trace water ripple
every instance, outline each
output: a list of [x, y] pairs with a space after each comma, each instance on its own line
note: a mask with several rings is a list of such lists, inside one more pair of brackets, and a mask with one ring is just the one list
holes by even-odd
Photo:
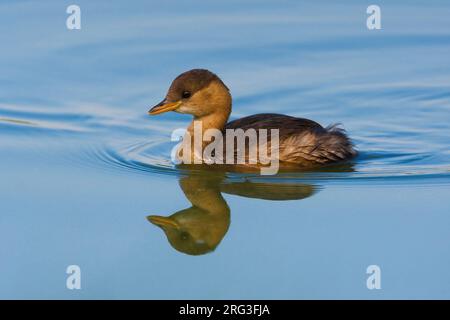
[[[62, 154], [69, 163], [79, 162], [83, 165], [99, 167], [117, 172], [150, 175], [158, 175], [179, 176], [204, 172], [213, 169], [205, 165], [190, 170], [174, 166], [169, 159], [174, 144], [169, 139], [170, 128], [176, 128], [175, 122], [151, 122], [141, 113], [128, 112], [121, 109], [98, 106], [79, 106], [61, 109], [53, 108], [32, 108], [0, 105], [0, 126], [2, 134], [16, 135], [25, 134], [29, 146], [35, 146], [37, 140], [42, 141], [40, 134], [44, 133], [48, 139], [55, 139], [62, 142]], [[437, 121], [432, 127], [426, 121], [413, 122], [417, 127], [408, 127], [406, 124], [368, 120], [359, 122], [360, 129], [350, 135], [355, 138], [360, 154], [353, 162], [346, 165], [329, 167], [314, 171], [282, 172], [274, 176], [259, 176], [254, 173], [238, 173], [230, 171], [222, 172], [230, 179], [245, 179], [312, 182], [349, 184], [396, 183], [450, 182], [450, 164], [448, 160], [448, 151], [446, 131], [448, 127]], [[14, 144], [14, 139], [10, 139], [9, 146]], [[67, 145], [71, 146], [75, 151], [68, 150]], [[336, 118], [346, 118], [342, 115]], [[68, 144], [69, 136], [72, 140]], [[5, 138], [2, 145], [6, 145]]]
[[[380, 184], [403, 183], [411, 183], [413, 179], [419, 182], [441, 182], [450, 183], [450, 165], [439, 163], [422, 164], [423, 161], [431, 158], [430, 154], [375, 152], [361, 152], [359, 156], [351, 163], [343, 165], [329, 167], [313, 171], [281, 172], [273, 176], [261, 176], [256, 173], [239, 173], [231, 171], [225, 171], [228, 180], [258, 180], [282, 182], [297, 182], [350, 184], [355, 183], [369, 184], [374, 183]], [[85, 154], [87, 161], [93, 161], [122, 172], [150, 175], [156, 174], [160, 175], [181, 176], [188, 174], [203, 174], [212, 169], [207, 166], [198, 166], [195, 170], [176, 167], [169, 159], [170, 151], [174, 144], [162, 139], [150, 141], [135, 141], [122, 144], [105, 144], [93, 147]]]

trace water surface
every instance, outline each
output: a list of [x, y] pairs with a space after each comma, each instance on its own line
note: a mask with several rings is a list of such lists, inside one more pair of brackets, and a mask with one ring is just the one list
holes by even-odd
[[[0, 5], [1, 28], [0, 75], [0, 298], [254, 298], [289, 299], [312, 298], [450, 298], [450, 232], [450, 152], [449, 147], [450, 125], [450, 5], [444, 1], [419, 2], [381, 1], [383, 30], [369, 31], [365, 26], [366, 4], [356, 1], [338, 4], [291, 1], [164, 2], [134, 1], [77, 1], [82, 10], [82, 30], [70, 31], [65, 28], [66, 8], [70, 3], [50, 1], [3, 1]], [[184, 115], [170, 114], [149, 118], [146, 113], [149, 107], [160, 101], [172, 79], [181, 72], [198, 67], [210, 69], [220, 75], [233, 94], [233, 118], [261, 112], [276, 112], [314, 119], [324, 125], [342, 122], [361, 154], [348, 166], [312, 172], [286, 173], [271, 177], [233, 173], [215, 174], [177, 169], [170, 163], [171, 131], [185, 127], [190, 120]], [[66, 290], [66, 266], [78, 264], [82, 271], [82, 290]], [[366, 289], [366, 268], [374, 263], [382, 269], [382, 290]], [[166, 217], [183, 226], [177, 231], [160, 223]]]

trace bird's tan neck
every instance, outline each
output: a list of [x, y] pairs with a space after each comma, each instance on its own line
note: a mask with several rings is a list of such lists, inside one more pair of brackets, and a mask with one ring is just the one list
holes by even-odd
[[214, 113], [209, 115], [201, 117], [194, 117], [194, 118], [188, 128], [188, 131], [192, 136], [194, 132], [194, 127], [195, 123], [199, 124], [200, 123], [202, 128], [203, 134], [206, 130], [211, 129], [216, 129], [221, 131], [224, 129], [228, 119], [229, 115], [229, 113], [224, 113], [222, 114], [218, 113]]
[[214, 113], [206, 116], [200, 117], [195, 117], [187, 129], [187, 132], [184, 138], [184, 140], [190, 139], [191, 159], [191, 163], [196, 163], [196, 161], [201, 161], [200, 158], [202, 158], [203, 152], [206, 146], [210, 144], [213, 141], [204, 141], [203, 139], [205, 132], [210, 129], [215, 129], [223, 132], [229, 116], [229, 112], [226, 113], [220, 113], [222, 114]]

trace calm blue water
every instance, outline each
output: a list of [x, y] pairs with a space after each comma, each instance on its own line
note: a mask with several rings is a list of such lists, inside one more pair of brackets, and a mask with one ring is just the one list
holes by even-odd
[[[67, 1], [1, 1], [0, 8], [0, 236], [0, 298], [248, 298], [292, 299], [309, 298], [450, 298], [450, 63], [450, 4], [445, 1], [378, 1], [382, 11], [382, 30], [368, 31], [365, 25], [367, 2], [351, 1], [344, 4], [290, 1], [188, 1], [76, 1], [82, 11], [82, 30], [69, 32], [65, 26]], [[343, 123], [361, 155], [345, 169], [264, 177], [231, 174], [215, 176], [177, 170], [170, 164], [170, 133], [191, 120], [177, 113], [148, 118], [147, 108], [160, 101], [175, 75], [195, 67], [207, 68], [219, 74], [234, 95], [233, 118], [260, 112], [277, 112], [314, 119], [322, 124]], [[162, 230], [147, 220], [148, 215], [171, 216], [185, 226], [182, 234]], [[66, 267], [75, 264], [82, 269], [82, 290], [66, 289]], [[381, 267], [381, 290], [366, 289], [366, 267], [374, 264]], [[214, 203], [213, 207], [198, 209], [205, 203]]]

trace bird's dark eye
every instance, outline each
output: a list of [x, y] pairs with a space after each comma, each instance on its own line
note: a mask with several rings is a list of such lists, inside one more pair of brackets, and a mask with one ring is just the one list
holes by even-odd
[[188, 233], [184, 231], [184, 233], [183, 231], [180, 235], [182, 240], [187, 240], [189, 237], [189, 233]]
[[182, 94], [182, 98], [185, 99], [189, 98], [191, 95], [192, 94], [188, 91], [184, 91]]

